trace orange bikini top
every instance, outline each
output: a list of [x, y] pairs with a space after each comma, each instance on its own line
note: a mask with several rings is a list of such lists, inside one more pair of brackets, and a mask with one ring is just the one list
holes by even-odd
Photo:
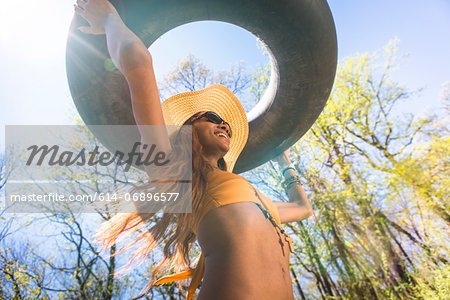
[[[193, 229], [194, 233], [197, 234], [198, 225], [202, 219], [211, 209], [233, 203], [246, 202], [254, 202], [261, 208], [267, 219], [267, 210], [273, 218], [272, 220], [279, 226], [281, 224], [277, 208], [274, 203], [251, 185], [246, 179], [236, 174], [223, 171], [215, 171], [209, 174], [208, 181], [208, 188], [205, 200], [207, 203], [195, 218], [195, 225]], [[202, 279], [204, 272], [205, 257], [201, 253], [196, 268], [179, 273], [163, 277], [156, 281], [154, 285], [162, 284], [185, 279], [192, 278], [189, 286], [187, 299], [190, 300], [193, 296]], [[265, 207], [266, 212], [262, 209]]]

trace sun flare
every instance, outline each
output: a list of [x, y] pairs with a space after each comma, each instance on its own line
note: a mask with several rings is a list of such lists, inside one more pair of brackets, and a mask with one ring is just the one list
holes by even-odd
[[66, 38], [73, 12], [72, 3], [68, 1], [49, 0], [44, 3], [42, 2], [30, 0], [16, 0], [12, 1], [3, 1], [0, 13], [0, 37], [1, 51], [13, 56], [20, 56], [24, 58], [38, 59], [51, 57], [58, 53], [64, 53]]

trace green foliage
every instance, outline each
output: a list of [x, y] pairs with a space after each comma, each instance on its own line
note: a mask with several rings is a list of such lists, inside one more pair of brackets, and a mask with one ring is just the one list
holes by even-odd
[[258, 66], [257, 70], [252, 74], [251, 79], [252, 79], [250, 89], [249, 88], [250, 93], [254, 100], [255, 104], [258, 103], [264, 94], [266, 89], [268, 86], [270, 78], [271, 72], [271, 65], [269, 64], [264, 64], [266, 65], [262, 65]]
[[416, 297], [420, 299], [435, 300], [444, 300], [449, 298], [450, 294], [450, 265], [446, 265], [435, 269], [425, 271], [426, 273], [421, 275], [418, 280], [418, 284], [416, 288], [417, 292]]
[[[449, 238], [448, 234], [449, 212], [448, 190], [449, 182], [449, 136], [443, 121], [436, 116], [419, 118], [401, 112], [398, 108], [402, 102], [410, 99], [416, 94], [392, 80], [392, 72], [399, 66], [398, 41], [394, 40], [385, 47], [382, 54], [359, 54], [345, 59], [339, 64], [333, 90], [325, 108], [316, 122], [304, 137], [291, 148], [291, 159], [306, 182], [305, 187], [315, 212], [314, 216], [300, 224], [288, 224], [296, 240], [296, 251], [292, 271], [298, 274], [297, 292], [302, 298], [351, 299], [384, 299], [413, 298], [428, 291], [442, 290], [440, 281], [431, 281], [427, 278], [433, 273], [448, 269]], [[272, 163], [268, 164], [250, 173], [249, 177], [255, 182], [265, 183], [260, 188], [267, 191], [273, 198], [287, 201], [286, 196], [279, 183], [283, 179]], [[430, 272], [419, 272], [426, 266]]]

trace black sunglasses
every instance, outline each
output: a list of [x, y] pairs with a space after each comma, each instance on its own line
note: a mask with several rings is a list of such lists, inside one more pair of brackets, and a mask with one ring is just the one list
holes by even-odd
[[228, 122], [224, 121], [218, 114], [212, 111], [208, 111], [196, 117], [192, 122], [193, 122], [202, 118], [203, 117], [204, 117], [210, 122], [216, 124], [225, 124], [228, 126], [229, 130], [228, 136], [231, 138], [232, 136], [232, 131], [231, 127]]

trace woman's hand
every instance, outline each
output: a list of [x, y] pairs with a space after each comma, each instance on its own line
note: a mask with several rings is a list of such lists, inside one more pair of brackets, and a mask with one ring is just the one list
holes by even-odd
[[[313, 211], [309, 202], [306, 194], [302, 186], [299, 182], [295, 182], [297, 183], [290, 184], [286, 190], [289, 199], [289, 203], [283, 202], [274, 202], [278, 210], [279, 215], [281, 223], [286, 223], [296, 221], [301, 221], [307, 218], [313, 214]], [[285, 169], [292, 164], [289, 158], [290, 147], [281, 154], [273, 159], [272, 160], [278, 163], [280, 167], [280, 170], [285, 170], [283, 176], [286, 180], [286, 178], [295, 178], [297, 175], [295, 169], [288, 168], [286, 171]]]
[[278, 163], [281, 169], [283, 169], [292, 163], [291, 162], [289, 158], [289, 156], [290, 148], [289, 148], [282, 153], [276, 157], [271, 160], [274, 161]]
[[109, 1], [105, 0], [77, 0], [77, 4], [74, 4], [74, 8], [76, 13], [85, 19], [89, 24], [89, 26], [82, 26], [78, 28], [81, 32], [88, 34], [105, 34], [105, 28], [108, 17], [113, 16], [119, 16], [115, 8]]

